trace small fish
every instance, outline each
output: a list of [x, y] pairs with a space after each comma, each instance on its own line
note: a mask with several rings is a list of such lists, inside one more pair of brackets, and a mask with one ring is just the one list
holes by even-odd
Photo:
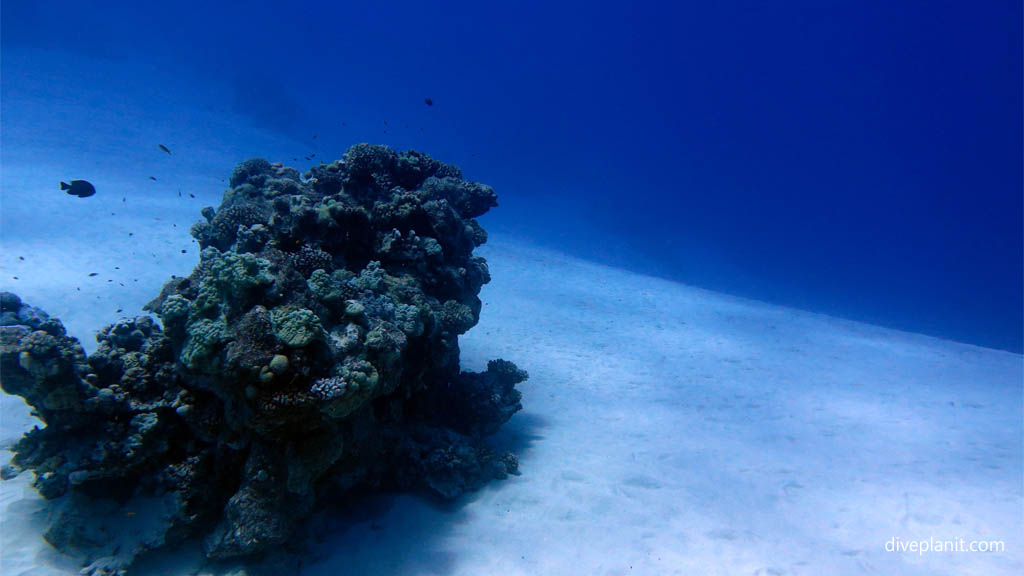
[[122, 202], [126, 202], [126, 197], [123, 197], [122, 200]]
[[158, 180], [153, 176], [149, 176], [149, 179], [153, 181], [154, 181]]
[[23, 261], [26, 259], [22, 256], [18, 256], [19, 260]]
[[424, 103], [428, 106], [433, 106], [433, 102], [432, 98], [428, 97], [424, 98]]
[[183, 254], [185, 254], [187, 251], [184, 249], [182, 249], [181, 252]]
[[83, 180], [71, 180], [70, 184], [64, 182], [60, 182], [60, 189], [66, 191], [68, 195], [73, 195], [82, 198], [89, 197], [96, 193], [95, 187], [90, 182]]
[[98, 273], [94, 272], [88, 274], [89, 277], [94, 277], [98, 275]]
[[190, 198], [195, 198], [195, 195], [191, 193], [189, 195]]
[[314, 134], [312, 137], [313, 140], [316, 140], [318, 136], [319, 135]]
[[123, 309], [119, 308], [116, 311], [116, 313], [120, 313], [123, 312]]
[[159, 149], [160, 149], [165, 152], [169, 155], [173, 153], [163, 144], [158, 144]]

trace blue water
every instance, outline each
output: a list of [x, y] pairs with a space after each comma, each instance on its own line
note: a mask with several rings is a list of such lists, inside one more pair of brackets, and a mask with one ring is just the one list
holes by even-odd
[[1024, 290], [1022, 219], [1021, 2], [852, 2], [841, 5], [811, 1], [663, 3], [602, 2], [358, 2], [115, 2], [4, 0], [2, 10], [3, 48], [59, 50], [105, 59], [148, 61], [181, 80], [183, 96], [227, 85], [235, 113], [295, 140], [298, 151], [331, 160], [356, 141], [416, 148], [463, 167], [467, 176], [494, 185], [503, 204], [484, 225], [589, 258], [726, 292], [991, 347], [1021, 352]]

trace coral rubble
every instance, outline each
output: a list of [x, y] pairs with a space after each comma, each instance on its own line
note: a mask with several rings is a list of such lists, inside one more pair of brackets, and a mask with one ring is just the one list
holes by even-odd
[[22, 396], [47, 426], [30, 431], [14, 446], [14, 466], [35, 472], [35, 486], [45, 498], [64, 502], [46, 536], [56, 548], [97, 558], [119, 528], [82, 520], [85, 509], [106, 498], [119, 510], [146, 500], [164, 511], [145, 525], [143, 540], [130, 551], [108, 550], [108, 564], [126, 564], [135, 555], [189, 538], [203, 538], [204, 553], [211, 559], [257, 556], [287, 541], [325, 493], [361, 487], [426, 488], [447, 499], [518, 471], [516, 456], [492, 452], [484, 440], [521, 408], [515, 386], [528, 376], [509, 361], [494, 360], [483, 374], [460, 372], [458, 337], [477, 323], [482, 305], [477, 294], [490, 277], [485, 260], [472, 254], [487, 236], [475, 219], [497, 204], [492, 188], [461, 179], [461, 171], [415, 151], [397, 153], [386, 147], [361, 144], [349, 149], [341, 161], [315, 167], [305, 174], [257, 158], [235, 168], [219, 209], [206, 208], [191, 232], [202, 248], [199, 264], [188, 278], [173, 278], [147, 307], [162, 323], [146, 316], [123, 320], [98, 332], [98, 350], [89, 357], [58, 321], [9, 293], [0, 294], [0, 381], [5, 392]]

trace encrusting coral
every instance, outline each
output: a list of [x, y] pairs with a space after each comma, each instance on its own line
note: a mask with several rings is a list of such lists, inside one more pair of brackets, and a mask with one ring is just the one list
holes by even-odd
[[[98, 349], [88, 357], [59, 322], [10, 293], [0, 294], [0, 382], [5, 392], [22, 396], [46, 425], [29, 431], [14, 447], [14, 466], [35, 472], [35, 485], [45, 498], [63, 501], [46, 536], [58, 549], [90, 557], [98, 574], [128, 565], [134, 556], [190, 538], [202, 538], [208, 558], [256, 557], [288, 541], [322, 495], [358, 487], [427, 488], [447, 499], [518, 470], [515, 455], [492, 452], [484, 440], [521, 408], [517, 385], [528, 376], [509, 361], [493, 360], [483, 374], [460, 372], [458, 337], [477, 323], [482, 305], [477, 294], [490, 277], [485, 261], [472, 253], [487, 237], [475, 219], [497, 204], [492, 188], [463, 180], [458, 169], [422, 154], [363, 144], [350, 148], [341, 161], [315, 167], [306, 174], [258, 159], [237, 166], [219, 209], [207, 208], [191, 232], [202, 248], [200, 262], [189, 277], [172, 279], [146, 308], [159, 316], [163, 326], [146, 316], [121, 321], [98, 332]], [[122, 526], [83, 518], [87, 508], [103, 498], [123, 508], [144, 501], [159, 502], [163, 513], [135, 531], [138, 541], [131, 550], [115, 548]]]

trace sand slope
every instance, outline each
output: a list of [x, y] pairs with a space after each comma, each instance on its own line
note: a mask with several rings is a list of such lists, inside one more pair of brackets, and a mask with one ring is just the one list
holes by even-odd
[[[512, 358], [532, 374], [523, 388], [525, 409], [497, 439], [521, 451], [522, 475], [443, 507], [414, 496], [379, 496], [341, 517], [306, 569], [308, 574], [863, 574], [1018, 574], [1022, 567], [1021, 357], [742, 300], [587, 263], [498, 236], [484, 250], [495, 280], [484, 291], [482, 322], [463, 339], [463, 365], [479, 370], [487, 357]], [[34, 574], [61, 561], [40, 542], [39, 503], [24, 475], [0, 485], [4, 529], [0, 536], [5, 574]], [[1004, 553], [891, 553], [884, 544], [893, 538], [1004, 540]], [[3, 404], [3, 442], [9, 442], [29, 423], [23, 407], [7, 398]]]
[[[475, 368], [493, 354], [513, 359], [532, 373], [523, 388], [525, 411], [511, 421], [505, 440], [521, 445], [523, 476], [493, 486], [454, 509], [435, 509], [410, 497], [398, 497], [329, 542], [331, 562], [308, 573], [447, 574], [1015, 574], [1022, 569], [1021, 418], [1022, 357], [732, 298], [598, 266], [497, 238], [484, 250], [496, 279], [484, 292], [486, 304], [481, 323], [463, 341], [463, 364]], [[885, 552], [887, 539], [1004, 539], [1007, 553], [938, 553], [923, 555]]]

